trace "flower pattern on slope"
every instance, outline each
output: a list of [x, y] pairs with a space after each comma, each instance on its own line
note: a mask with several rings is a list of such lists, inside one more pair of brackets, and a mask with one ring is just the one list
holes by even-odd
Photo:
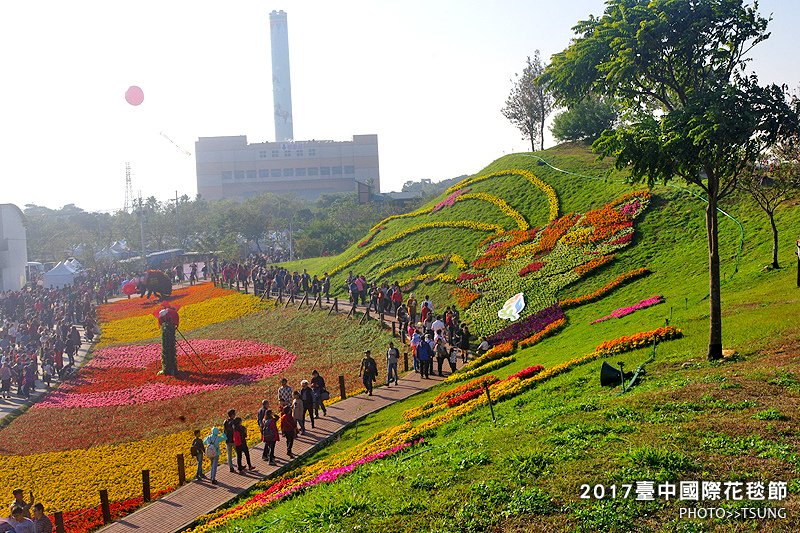
[[178, 356], [179, 375], [175, 377], [158, 375], [161, 365], [160, 353], [161, 347], [157, 344], [115, 347], [97, 350], [95, 358], [73, 378], [45, 397], [37, 406], [43, 408], [66, 408], [128, 405], [167, 400], [200, 392], [254, 382], [281, 373], [294, 363], [296, 355], [276, 346], [254, 342], [221, 339], [217, 340], [191, 340], [191, 348], [184, 346], [186, 351]]

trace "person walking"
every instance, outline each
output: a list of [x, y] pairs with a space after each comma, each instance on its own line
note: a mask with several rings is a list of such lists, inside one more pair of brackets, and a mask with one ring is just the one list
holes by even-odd
[[326, 388], [324, 379], [319, 374], [317, 370], [312, 370], [312, 378], [310, 384], [314, 395], [315, 405], [314, 404], [315, 413], [314, 414], [315, 418], [319, 418], [319, 409], [321, 408], [323, 412], [323, 415], [327, 415], [327, 410], [324, 401], [330, 399], [330, 395]]
[[437, 362], [437, 366], [438, 376], [443, 377], [443, 363], [449, 356], [448, 350], [443, 337], [438, 337], [435, 342], [435, 353]]
[[432, 366], [432, 359], [433, 355], [431, 347], [426, 340], [421, 340], [417, 348], [417, 357], [419, 360], [421, 378], [429, 379]]
[[462, 322], [458, 346], [461, 352], [462, 358], [462, 362], [466, 363], [469, 356], [470, 343], [470, 339], [471, 335], [467, 324]]
[[198, 430], [194, 430], [194, 438], [190, 450], [191, 455], [197, 460], [197, 469], [195, 477], [195, 480], [198, 481], [205, 478], [202, 467], [205, 447], [204, 448], [203, 442], [200, 437], [202, 431]]
[[235, 449], [234, 436], [233, 438], [234, 433], [236, 413], [234, 409], [230, 409], [227, 413], [228, 418], [223, 422], [223, 429], [226, 436], [227, 460], [230, 472], [232, 473], [235, 471], [233, 465], [233, 456]]
[[300, 429], [300, 435], [305, 435], [305, 427], [304, 406], [299, 391], [294, 391], [292, 403], [291, 408], [292, 416], [299, 425]]
[[284, 410], [280, 420], [281, 430], [286, 440], [288, 457], [293, 458], [292, 447], [298, 427], [296, 422], [292, 415], [291, 408], [287, 406]]
[[279, 441], [279, 434], [277, 426], [277, 420], [272, 411], [268, 409], [263, 420], [263, 424], [261, 428], [264, 444], [264, 449], [262, 455], [262, 460], [269, 462], [269, 465], [275, 465], [275, 446], [277, 441]]
[[395, 385], [398, 385], [398, 370], [397, 370], [399, 358], [399, 350], [395, 348], [393, 342], [389, 342], [387, 353], [387, 386], [389, 386], [392, 380], [392, 376], [394, 376], [394, 381]]
[[241, 474], [244, 473], [245, 469], [242, 462], [242, 456], [246, 457], [247, 470], [255, 470], [251, 463], [247, 438], [247, 428], [243, 425], [241, 417], [234, 418], [234, 433], [233, 438], [236, 451], [238, 472]]
[[311, 423], [311, 427], [315, 428], [314, 417], [314, 394], [307, 380], [301, 380], [300, 398], [303, 406], [303, 420], [305, 420], [305, 415], [308, 414]]
[[206, 436], [203, 442], [206, 447], [205, 456], [210, 459], [211, 463], [210, 478], [213, 485], [217, 485], [216, 475], [220, 452], [220, 443], [226, 441], [227, 437], [223, 431], [221, 434], [219, 428], [213, 427], [210, 435]]
[[377, 373], [377, 366], [375, 360], [372, 358], [370, 350], [365, 350], [365, 357], [362, 359], [359, 374], [362, 379], [362, 383], [367, 391], [369, 396], [372, 396], [373, 390], [373, 382], [375, 381]]

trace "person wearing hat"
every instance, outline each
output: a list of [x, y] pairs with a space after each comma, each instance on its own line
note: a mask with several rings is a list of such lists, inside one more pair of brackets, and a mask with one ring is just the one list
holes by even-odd
[[370, 349], [365, 351], [365, 356], [362, 360], [359, 372], [359, 377], [361, 377], [365, 388], [367, 391], [369, 396], [372, 396], [373, 388], [373, 383], [375, 380], [378, 372], [375, 360], [372, 358]]
[[416, 323], [418, 302], [413, 292], [407, 301], [406, 305], [408, 312], [410, 323]]

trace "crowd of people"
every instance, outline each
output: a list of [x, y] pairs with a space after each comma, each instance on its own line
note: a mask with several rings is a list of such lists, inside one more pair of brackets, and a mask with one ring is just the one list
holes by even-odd
[[[0, 291], [0, 395], [3, 400], [11, 398], [13, 394], [27, 399], [35, 392], [37, 378], [49, 386], [53, 380], [65, 380], [74, 369], [76, 355], [84, 339], [90, 343], [99, 332], [94, 303], [107, 302], [108, 298], [118, 293], [120, 288], [121, 272], [111, 267], [101, 271], [85, 271], [75, 279], [75, 284], [64, 287], [46, 288], [37, 282], [18, 291]], [[80, 325], [84, 331], [83, 337], [79, 329]]]
[[[295, 438], [306, 434], [306, 416], [311, 428], [315, 428], [315, 419], [319, 419], [319, 410], [327, 416], [327, 409], [323, 402], [330, 398], [324, 378], [314, 369], [310, 380], [301, 380], [299, 389], [295, 390], [289, 385], [286, 378], [280, 379], [280, 387], [277, 392], [277, 408], [273, 411], [270, 407], [270, 399], [264, 399], [257, 415], [257, 423], [264, 447], [261, 459], [271, 465], [275, 465], [275, 447], [282, 434], [286, 443], [286, 453], [289, 458], [294, 457], [293, 446]], [[227, 463], [231, 473], [238, 472], [242, 474], [256, 469], [252, 463], [249, 450], [247, 429], [241, 417], [237, 417], [235, 409], [230, 409], [221, 427], [213, 426], [204, 439], [200, 430], [195, 431], [189, 453], [197, 460], [196, 482], [206, 479], [203, 468], [204, 458], [211, 461], [210, 482], [214, 485], [218, 484], [216, 477], [221, 452], [220, 444], [226, 443]], [[234, 467], [234, 455], [237, 461]]]

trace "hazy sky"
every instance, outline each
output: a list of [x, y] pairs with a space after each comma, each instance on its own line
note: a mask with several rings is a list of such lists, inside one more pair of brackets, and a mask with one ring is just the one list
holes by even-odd
[[[131, 162], [134, 194], [166, 200], [178, 194], [196, 195], [195, 161], [160, 135], [161, 131], [183, 149], [194, 153], [194, 143], [200, 136], [247, 135], [249, 142], [274, 141], [270, 54], [269, 13], [274, 9], [287, 11], [295, 139], [349, 140], [353, 134], [378, 133], [382, 191], [398, 190], [406, 180], [439, 179], [474, 173], [504, 153], [529, 150], [529, 144], [500, 113], [515, 73], [521, 72], [527, 56], [539, 49], [544, 59], [567, 47], [575, 22], [603, 12], [603, 0], [501, 0], [493, 2], [466, 0], [390, 1], [297, 1], [233, 0], [226, 2], [162, 0], [44, 2], [10, 1], [0, 2], [0, 106], [0, 170], [3, 174], [0, 203], [35, 204], [58, 208], [71, 202], [87, 210], [115, 210], [124, 206], [125, 162]], [[800, 81], [800, 62], [796, 57], [800, 4], [795, 0], [761, 0], [761, 14], [773, 13], [772, 37], [754, 50], [752, 67], [764, 82], [785, 83], [794, 88]], [[131, 84], [143, 88], [145, 102], [136, 108], [126, 103], [124, 93]]]

